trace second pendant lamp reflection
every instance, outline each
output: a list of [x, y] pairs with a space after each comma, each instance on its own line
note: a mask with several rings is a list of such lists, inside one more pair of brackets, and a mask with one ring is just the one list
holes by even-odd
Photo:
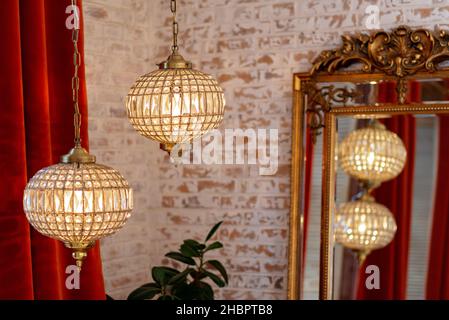
[[135, 130], [143, 136], [161, 143], [161, 149], [171, 152], [175, 145], [189, 142], [194, 139], [202, 136], [219, 126], [223, 120], [224, 115], [225, 101], [223, 90], [212, 76], [193, 69], [191, 63], [187, 61], [178, 53], [178, 24], [176, 18], [177, 11], [176, 0], [171, 0], [171, 10], [173, 14], [173, 43], [172, 52], [166, 61], [159, 64], [159, 69], [142, 76], [138, 79], [131, 89], [126, 100], [127, 115]]
[[354, 197], [352, 202], [342, 204], [336, 215], [335, 232], [336, 241], [346, 247], [355, 251], [361, 264], [372, 250], [383, 248], [392, 241], [397, 230], [397, 226], [393, 215], [388, 208], [376, 202], [370, 193], [382, 183], [397, 177], [403, 170], [406, 162], [407, 151], [401, 139], [394, 133], [386, 129], [384, 125], [377, 120], [371, 119], [368, 127], [351, 132], [342, 142], [339, 147], [338, 158], [343, 171], [360, 182], [362, 191]]

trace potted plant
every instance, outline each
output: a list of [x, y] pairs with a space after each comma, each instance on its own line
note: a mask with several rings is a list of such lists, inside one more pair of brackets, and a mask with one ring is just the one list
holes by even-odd
[[223, 244], [217, 241], [213, 242], [210, 241], [220, 227], [223, 222], [219, 222], [209, 232], [203, 243], [190, 239], [183, 242], [178, 251], [168, 253], [164, 256], [181, 263], [186, 266], [181, 270], [163, 266], [157, 266], [152, 268], [152, 276], [153, 282], [145, 284], [135, 290], [129, 295], [128, 300], [148, 300], [152, 299], [163, 300], [214, 300], [214, 292], [210, 281], [220, 288], [225, 287], [228, 283], [228, 277], [227, 272], [222, 263], [217, 260], [209, 260], [205, 256], [212, 251], [223, 248]]

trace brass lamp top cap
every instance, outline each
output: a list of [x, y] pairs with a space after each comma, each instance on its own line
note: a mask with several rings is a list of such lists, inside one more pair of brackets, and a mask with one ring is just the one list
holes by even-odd
[[77, 146], [70, 150], [71, 151], [67, 154], [62, 156], [60, 161], [65, 164], [76, 163], [91, 164], [96, 162], [96, 157], [90, 154], [83, 148], [79, 146]]
[[160, 70], [173, 69], [192, 69], [192, 63], [184, 59], [183, 56], [175, 52], [173, 54], [169, 56], [167, 60], [163, 62], [158, 65]]

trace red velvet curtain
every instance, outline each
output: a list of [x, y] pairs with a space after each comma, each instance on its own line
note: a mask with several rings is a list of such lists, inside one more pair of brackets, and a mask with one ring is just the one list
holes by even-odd
[[[384, 121], [387, 128], [400, 136], [404, 143], [408, 153], [406, 165], [400, 176], [384, 184], [374, 192], [376, 201], [388, 207], [394, 215], [398, 226], [397, 232], [393, 241], [385, 248], [373, 251], [360, 269], [359, 285], [357, 299], [383, 300], [392, 299], [397, 300], [406, 299], [408, 262], [413, 196], [413, 185], [416, 141], [416, 124], [414, 116], [396, 116]], [[367, 265], [377, 265], [380, 270], [380, 290], [368, 290], [365, 286], [366, 275], [365, 270]], [[379, 102], [397, 102], [396, 84], [389, 82], [380, 83], [379, 92]], [[407, 98], [411, 102], [416, 102], [420, 100], [418, 83], [411, 83], [411, 95]]]
[[[101, 262], [98, 245], [91, 250], [80, 277], [80, 290], [68, 290], [65, 285], [67, 275], [66, 266], [74, 264], [70, 251], [59, 242], [42, 236], [29, 226], [23, 211], [22, 201], [23, 191], [27, 182], [39, 169], [59, 162], [59, 157], [73, 147], [73, 116], [71, 82], [73, 71], [73, 46], [71, 40], [71, 31], [66, 28], [66, 7], [71, 4], [71, 0], [1, 0], [0, 11], [0, 33], [3, 45], [0, 51], [0, 105], [1, 109], [0, 144], [0, 175], [2, 179], [0, 186], [1, 201], [0, 202], [0, 299], [105, 299]], [[81, 82], [80, 105], [84, 117], [82, 134], [83, 140], [87, 144], [87, 105], [84, 68], [80, 69]], [[81, 33], [80, 50], [83, 53], [83, 37]]]
[[449, 252], [448, 248], [449, 238], [449, 150], [447, 147], [447, 140], [449, 137], [449, 116], [440, 116], [439, 121], [439, 151], [437, 180], [431, 239], [427, 277], [426, 299], [435, 300], [449, 300]]

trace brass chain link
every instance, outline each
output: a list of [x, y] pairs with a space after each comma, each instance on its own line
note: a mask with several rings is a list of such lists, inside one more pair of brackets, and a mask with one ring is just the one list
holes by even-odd
[[176, 54], [178, 51], [178, 31], [177, 12], [177, 4], [176, 0], [171, 0], [171, 11], [173, 15], [173, 45], [172, 49], [174, 54]]
[[77, 6], [77, 0], [71, 0], [72, 6], [75, 16], [74, 27], [72, 31], [72, 40], [74, 48], [73, 60], [74, 68], [74, 74], [72, 78], [73, 106], [74, 104], [74, 118], [75, 138], [74, 142], [76, 147], [81, 147], [81, 115], [79, 105], [79, 91], [80, 87], [79, 70], [81, 63], [81, 55], [79, 51], [78, 46], [79, 36], [80, 14], [79, 10]]

